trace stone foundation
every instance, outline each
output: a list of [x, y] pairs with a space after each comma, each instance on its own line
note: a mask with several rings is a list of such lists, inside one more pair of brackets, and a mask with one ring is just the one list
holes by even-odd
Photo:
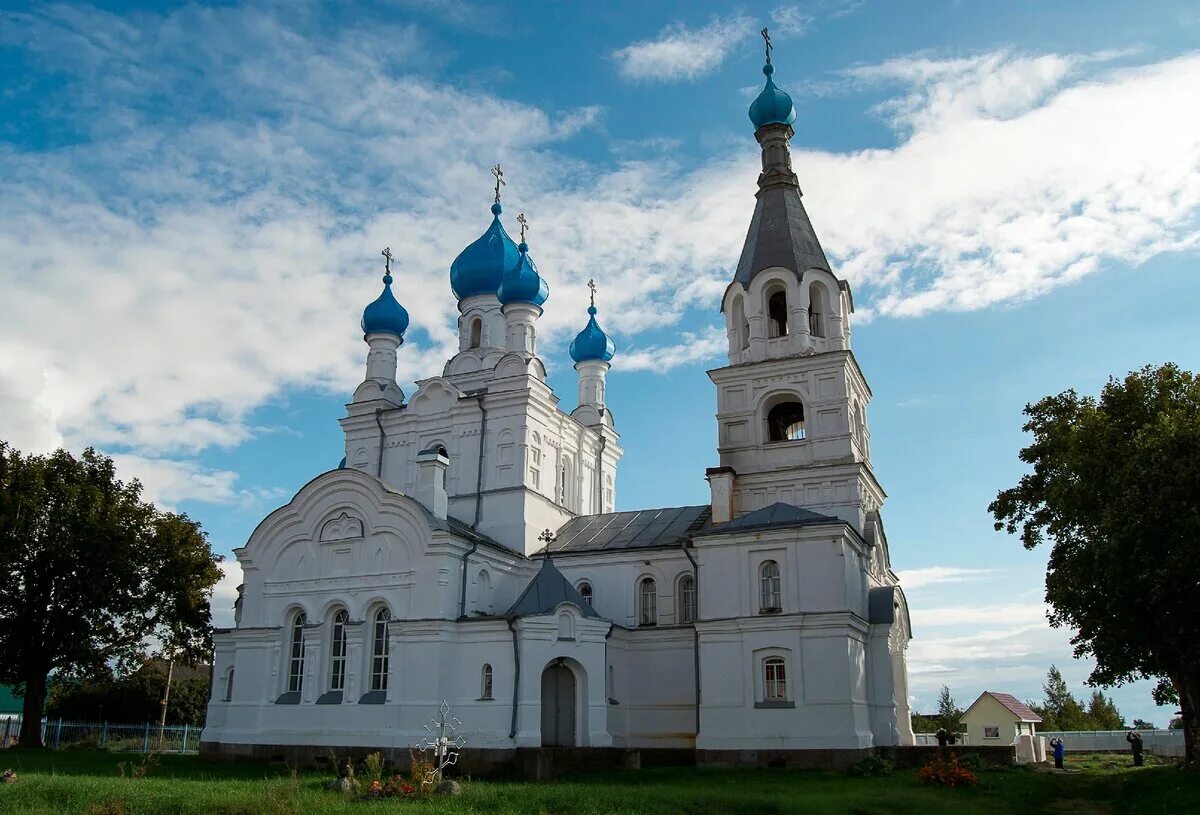
[[[478, 778], [544, 780], [593, 772], [666, 767], [742, 767], [842, 771], [868, 755], [877, 754], [889, 760], [899, 769], [914, 769], [929, 763], [942, 749], [961, 755], [978, 754], [985, 768], [1014, 766], [1015, 752], [1012, 746], [972, 746], [958, 745], [945, 748], [934, 746], [794, 750], [764, 749], [711, 750], [636, 748], [465, 748], [452, 774]], [[341, 748], [297, 745], [227, 744], [201, 742], [200, 758], [213, 761], [245, 760], [293, 764], [301, 767], [334, 769], [334, 763], [351, 758], [358, 761], [372, 752], [381, 752], [390, 770], [405, 771], [411, 763], [408, 748], [370, 747]]]

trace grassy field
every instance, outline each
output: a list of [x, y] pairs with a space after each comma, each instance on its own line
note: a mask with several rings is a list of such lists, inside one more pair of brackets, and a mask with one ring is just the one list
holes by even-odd
[[317, 772], [293, 774], [283, 767], [248, 764], [205, 764], [194, 757], [162, 756], [140, 780], [122, 776], [117, 765], [131, 757], [88, 751], [37, 752], [13, 749], [0, 752], [0, 769], [10, 767], [19, 775], [16, 783], [0, 785], [0, 813], [43, 815], [330, 815], [345, 813], [530, 813], [534, 815], [581, 815], [607, 813], [649, 813], [703, 815], [721, 813], [808, 813], [862, 815], [873, 813], [930, 813], [986, 815], [990, 813], [1200, 813], [1200, 775], [1165, 766], [1128, 767], [1128, 758], [1072, 760], [1074, 771], [1058, 773], [1024, 769], [981, 773], [979, 786], [967, 789], [928, 788], [917, 783], [915, 772], [899, 772], [887, 778], [854, 779], [840, 774], [778, 770], [646, 770], [593, 776], [552, 784], [464, 781], [463, 795], [426, 801], [396, 800], [364, 802], [323, 788], [331, 775]]

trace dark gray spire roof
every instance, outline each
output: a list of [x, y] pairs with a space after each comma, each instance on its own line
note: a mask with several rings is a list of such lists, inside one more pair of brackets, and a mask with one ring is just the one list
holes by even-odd
[[508, 610], [505, 616], [514, 617], [543, 615], [551, 613], [560, 603], [567, 602], [577, 606], [585, 617], [600, 617], [591, 606], [567, 580], [555, 566], [550, 557], [544, 557], [540, 569], [520, 596]]
[[816, 268], [832, 271], [801, 200], [799, 186], [786, 185], [760, 190], [751, 223], [735, 275], [733, 280], [747, 287], [758, 271], [775, 266], [787, 268], [800, 275], [807, 269]]

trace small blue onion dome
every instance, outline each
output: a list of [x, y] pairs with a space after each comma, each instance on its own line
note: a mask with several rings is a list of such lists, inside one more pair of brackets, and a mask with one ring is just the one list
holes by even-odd
[[587, 309], [589, 316], [588, 324], [576, 337], [572, 342], [569, 349], [570, 356], [577, 363], [598, 360], [607, 362], [612, 359], [615, 353], [615, 346], [612, 340], [598, 325], [595, 318], [597, 311], [594, 304]]
[[519, 258], [516, 245], [504, 230], [499, 218], [503, 207], [497, 202], [492, 205], [493, 221], [482, 235], [462, 251], [451, 265], [450, 278], [453, 292], [459, 300], [478, 294], [496, 294], [506, 271], [515, 266]]
[[768, 62], [763, 68], [763, 73], [767, 77], [765, 86], [749, 108], [749, 118], [757, 129], [769, 124], [781, 124], [790, 125], [797, 119], [791, 96], [776, 86], [772, 80], [773, 66]]
[[390, 287], [394, 278], [389, 274], [385, 274], [383, 278], [384, 288], [379, 297], [365, 308], [360, 325], [364, 334], [381, 333], [391, 333], [403, 339], [403, 335], [409, 324], [410, 319], [407, 311], [395, 298]]
[[524, 241], [518, 245], [519, 258], [517, 263], [505, 273], [497, 294], [499, 301], [503, 304], [522, 302], [540, 306], [548, 299], [548, 284], [539, 274], [535, 265], [528, 253], [528, 244]]

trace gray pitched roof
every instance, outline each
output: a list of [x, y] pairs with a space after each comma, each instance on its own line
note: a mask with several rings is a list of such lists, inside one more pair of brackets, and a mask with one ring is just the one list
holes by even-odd
[[695, 534], [723, 534], [736, 532], [816, 524], [843, 523], [841, 519], [785, 503], [777, 502], [768, 506], [748, 513], [722, 524], [710, 524]]
[[550, 614], [560, 603], [567, 602], [577, 606], [585, 617], [599, 617], [591, 606], [567, 580], [555, 566], [550, 557], [545, 557], [539, 570], [526, 588], [505, 614], [510, 617], [531, 616]]
[[798, 187], [784, 186], [760, 191], [734, 279], [746, 287], [757, 273], [767, 268], [777, 266], [789, 269], [800, 275], [807, 269], [818, 268], [832, 272], [803, 204]]
[[551, 554], [587, 551], [603, 551], [673, 546], [678, 547], [707, 522], [711, 515], [710, 505], [652, 509], [578, 516], [570, 520], [558, 530], [555, 539], [549, 548]]

